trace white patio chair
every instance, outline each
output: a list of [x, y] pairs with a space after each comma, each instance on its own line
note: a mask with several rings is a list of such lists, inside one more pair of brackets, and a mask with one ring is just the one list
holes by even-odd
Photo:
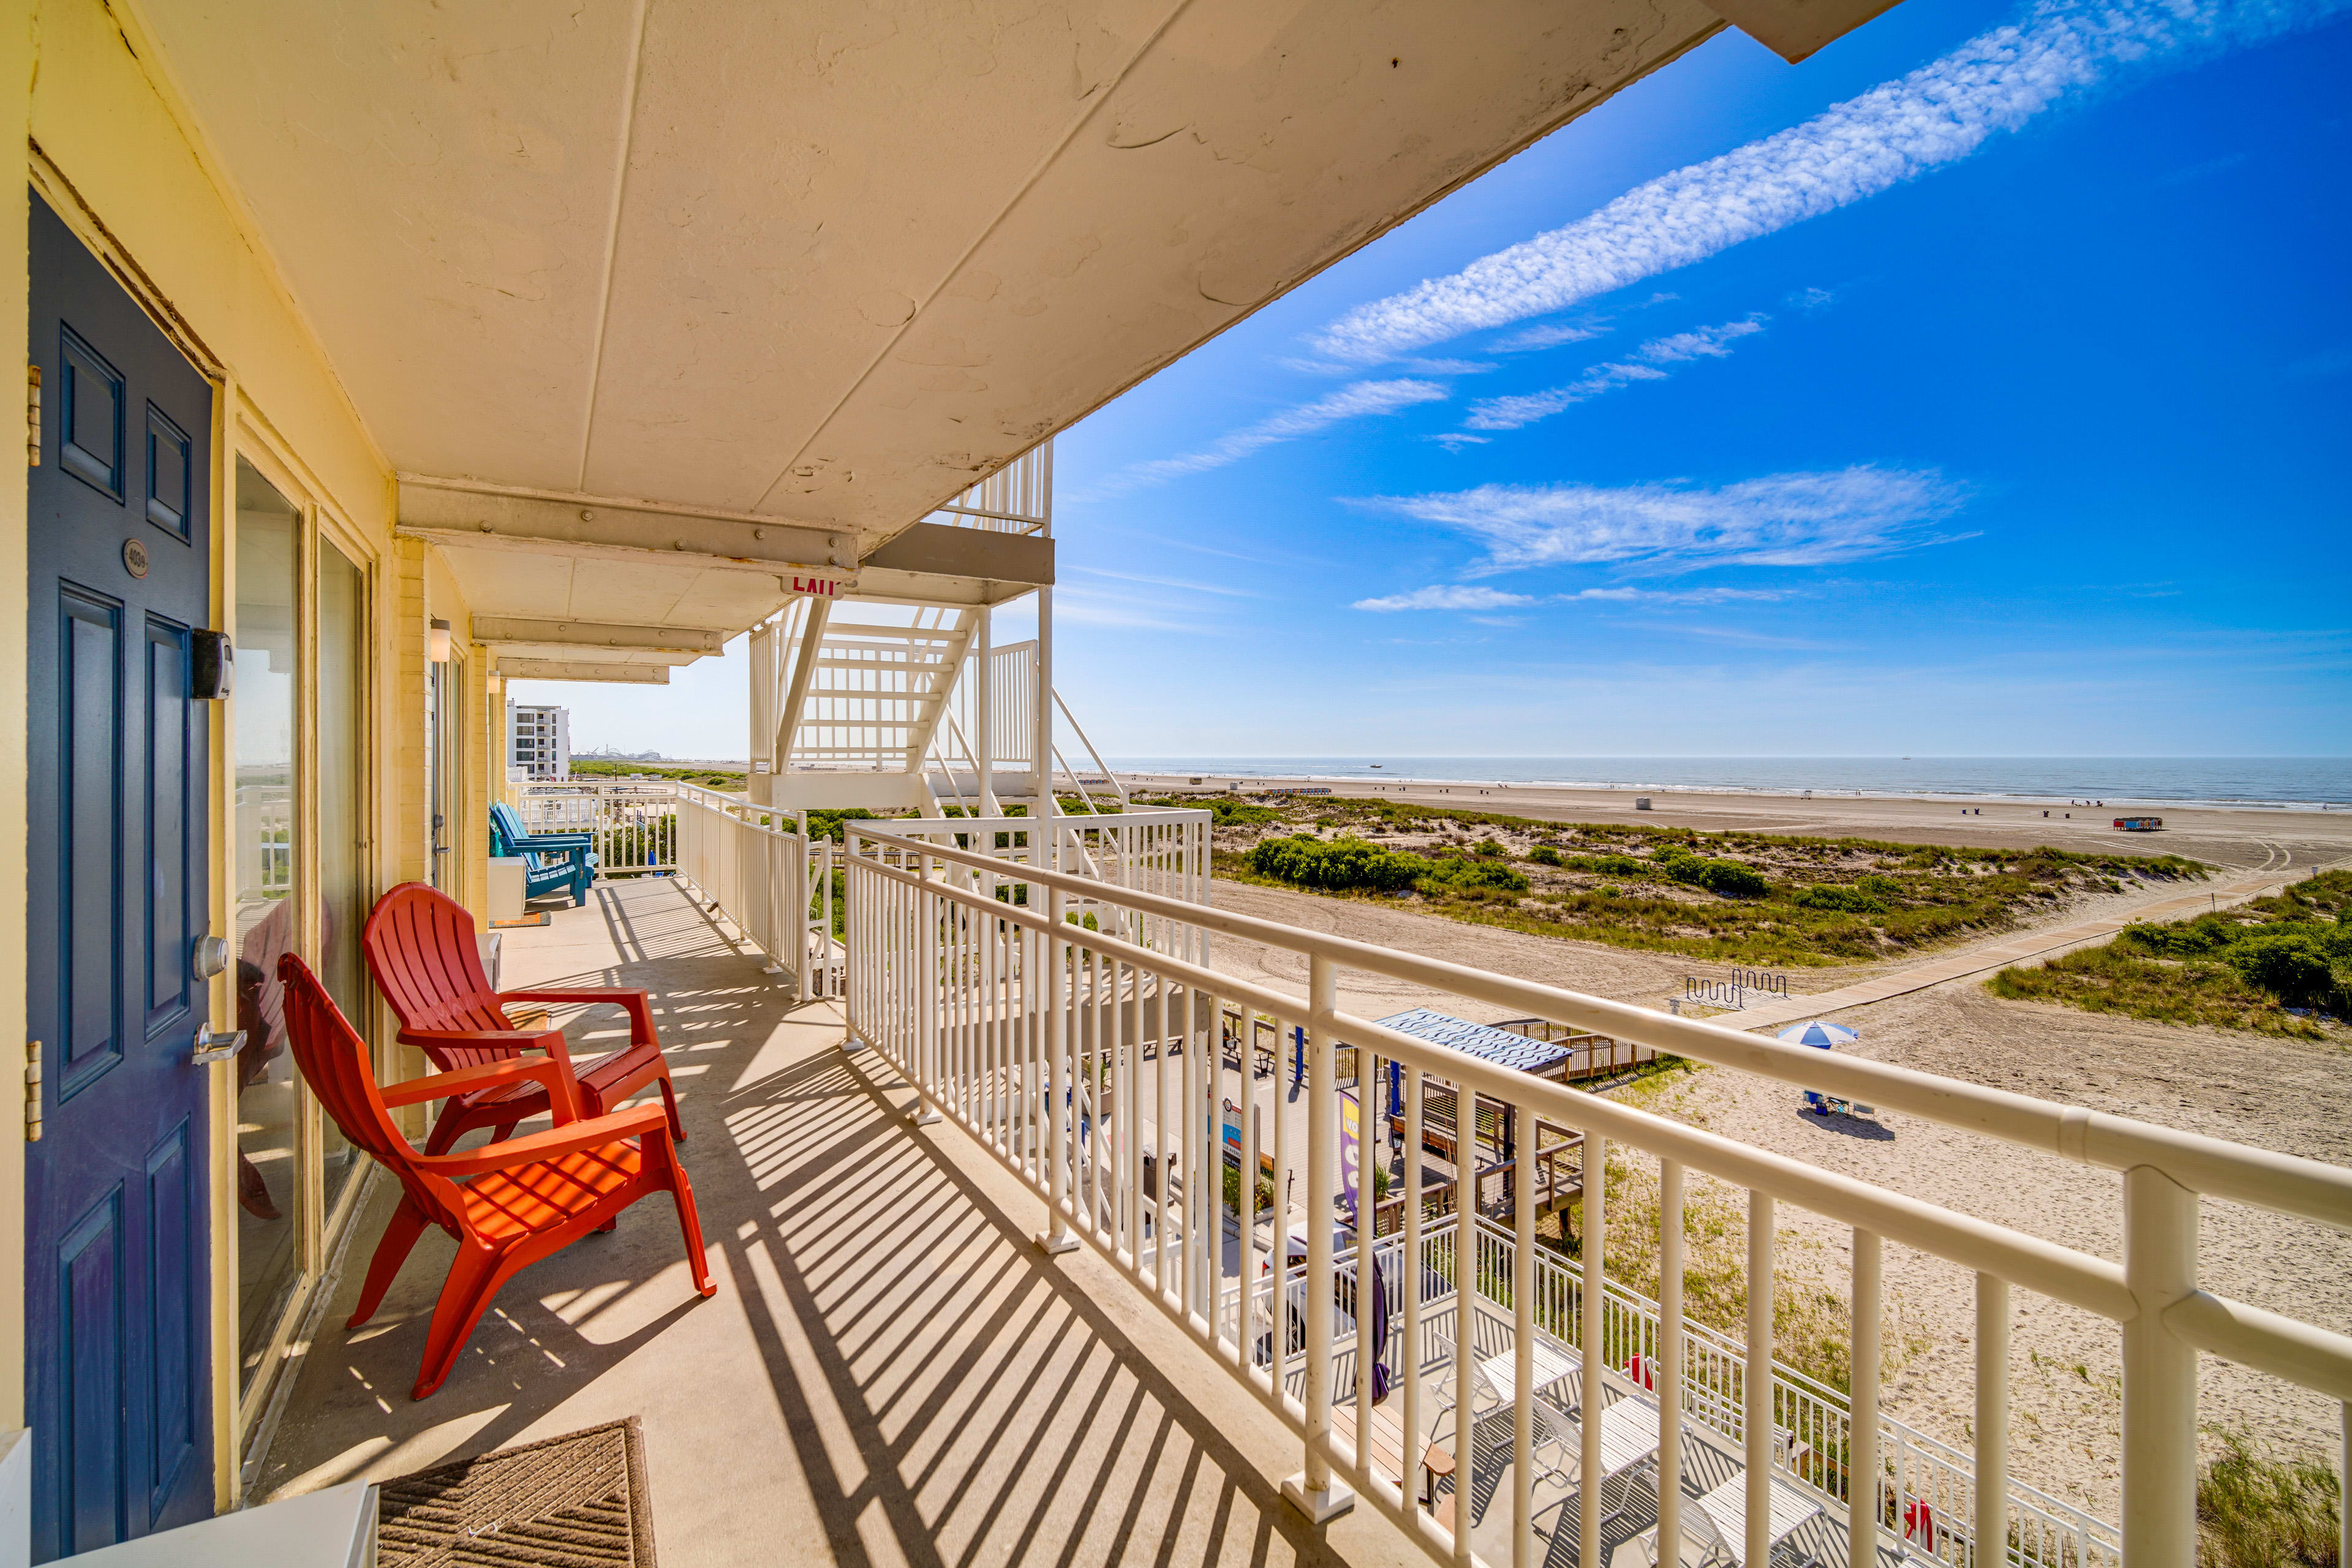
[[[1682, 1531], [1702, 1544], [1701, 1565], [1721, 1563], [1735, 1568], [1745, 1568], [1747, 1477], [1743, 1475], [1731, 1478], [1685, 1506], [1682, 1511]], [[1769, 1549], [1776, 1549], [1796, 1530], [1825, 1511], [1822, 1504], [1800, 1487], [1771, 1475]], [[1658, 1531], [1654, 1526], [1637, 1538], [1649, 1568], [1659, 1568]], [[1678, 1552], [1667, 1567], [1680, 1561]]]

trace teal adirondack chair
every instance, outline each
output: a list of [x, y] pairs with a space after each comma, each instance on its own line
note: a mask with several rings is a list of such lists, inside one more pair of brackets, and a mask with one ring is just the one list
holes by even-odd
[[519, 813], [510, 805], [501, 803], [491, 806], [491, 855], [495, 858], [521, 858], [525, 863], [525, 899], [561, 891], [569, 893], [576, 906], [583, 904], [601, 858], [593, 850], [592, 833], [532, 834], [527, 831]]

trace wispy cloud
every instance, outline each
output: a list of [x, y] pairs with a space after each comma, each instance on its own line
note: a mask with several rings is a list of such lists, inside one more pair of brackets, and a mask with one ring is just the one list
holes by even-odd
[[1124, 573], [1080, 565], [1070, 569], [1088, 575], [1135, 584], [1153, 585], [1229, 597], [1264, 598], [1269, 595], [1225, 584], [1214, 584], [1169, 577]]
[[1226, 466], [1266, 447], [1309, 435], [1348, 419], [1391, 414], [1413, 405], [1442, 400], [1450, 395], [1446, 385], [1424, 380], [1397, 379], [1357, 382], [1311, 402], [1286, 409], [1254, 425], [1227, 434], [1207, 447], [1191, 454], [1131, 465], [1090, 489], [1081, 499], [1098, 500], [1180, 477]]
[[1437, 585], [1384, 597], [1368, 598], [1355, 602], [1351, 607], [1360, 611], [1388, 613], [1420, 610], [1485, 611], [1528, 606], [1538, 602], [1536, 598], [1477, 586]]
[[1733, 342], [1762, 331], [1770, 319], [1759, 312], [1739, 320], [1665, 336], [1645, 342], [1625, 360], [1601, 363], [1566, 385], [1537, 393], [1486, 399], [1474, 405], [1464, 423], [1474, 430], [1517, 429], [1634, 382], [1664, 380], [1672, 373], [1664, 367], [1704, 358], [1728, 357]]
[[1746, 601], [1769, 602], [1789, 598], [1794, 591], [1782, 589], [1743, 589], [1716, 587], [1680, 591], [1653, 590], [1622, 586], [1604, 588], [1590, 588], [1556, 596], [1562, 603], [1596, 602], [1651, 605], [1698, 605]]
[[[1790, 596], [1792, 590], [1714, 587], [1683, 591], [1653, 590], [1630, 587], [1592, 588], [1540, 597], [1517, 595], [1474, 585], [1435, 585], [1393, 595], [1356, 601], [1351, 608], [1385, 614], [1407, 611], [1471, 611], [1528, 607], [1543, 603], [1560, 604], [1598, 603], [1658, 607], [1712, 605], [1743, 601], [1776, 601]], [[1473, 616], [1484, 624], [1500, 624]]]
[[1603, 336], [1611, 329], [1603, 322], [1546, 324], [1528, 328], [1497, 341], [1491, 346], [1497, 353], [1519, 353], [1538, 351]]
[[2096, 87], [2126, 69], [2186, 64], [2220, 49], [2256, 43], [2336, 15], [2347, 0], [2040, 0], [2016, 22], [1982, 34], [1910, 74], [1836, 106], [1805, 123], [1645, 184], [1580, 220], [1345, 314], [1310, 340], [1321, 354], [1347, 364], [1373, 364], [1454, 337], [1564, 309], [1849, 204], [1975, 153], [1997, 132], [2014, 131], [2063, 99]]
[[1944, 541], [1927, 531], [1963, 505], [1968, 490], [1933, 470], [1899, 470], [1864, 466], [1839, 470], [1771, 475], [1708, 490], [1676, 481], [1612, 489], [1573, 484], [1545, 486], [1487, 485], [1459, 492], [1359, 499], [1355, 504], [1459, 530], [1485, 542], [1489, 553], [1474, 574], [1570, 563], [1604, 563], [1672, 571], [1721, 564], [1810, 565], [1864, 559]]

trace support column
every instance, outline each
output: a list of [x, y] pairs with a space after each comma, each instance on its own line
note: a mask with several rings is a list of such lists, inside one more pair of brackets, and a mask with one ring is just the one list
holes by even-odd
[[984, 816], [1001, 816], [1001, 807], [994, 792], [992, 728], [992, 608], [984, 605], [978, 608], [972, 655], [975, 683], [973, 689], [971, 749], [980, 813]]
[[780, 644], [781, 621], [772, 619], [752, 629], [747, 643], [750, 767], [746, 791], [753, 804], [772, 805], [779, 675], [777, 654]]
[[1041, 586], [1037, 591], [1037, 634], [1035, 641], [1033, 753], [1035, 783], [1034, 814], [1040, 820], [1044, 848], [1042, 857], [1048, 869], [1061, 869], [1060, 837], [1048, 821], [1058, 813], [1053, 795], [1053, 695], [1052, 588]]

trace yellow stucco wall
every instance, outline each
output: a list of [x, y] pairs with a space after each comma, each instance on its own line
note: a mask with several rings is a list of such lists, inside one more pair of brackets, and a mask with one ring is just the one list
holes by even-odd
[[[429, 549], [394, 538], [395, 479], [274, 266], [236, 190], [233, 172], [220, 169], [130, 0], [0, 0], [0, 112], [24, 126], [31, 183], [116, 270], [215, 386], [216, 614], [233, 635], [234, 472], [238, 450], [266, 457], [368, 554], [373, 615], [371, 757], [378, 759], [367, 827], [378, 887], [426, 875], [423, 716], [426, 621], [449, 619], [465, 650], [468, 610]], [[215, 1425], [219, 1502], [231, 1504], [239, 1442], [235, 1289], [232, 1067], [213, 1068]], [[23, 1422], [24, 1147], [19, 1117], [0, 1131], [0, 1428]], [[468, 766], [455, 841], [467, 901], [479, 903], [482, 850], [471, 828], [487, 806], [495, 740], [484, 721], [486, 663], [473, 648], [458, 688]], [[0, 691], [24, 692], [27, 636], [26, 491], [21, 485], [0, 489]], [[215, 930], [229, 926], [233, 704], [214, 729]], [[23, 1040], [26, 909], [13, 897], [0, 900], [0, 1041]], [[17, 261], [0, 268], [0, 330], [26, 363], [26, 185], [19, 182], [5, 210], [20, 239]], [[27, 762], [22, 722], [0, 726], [0, 822], [24, 824]], [[26, 847], [22, 831], [0, 835], [0, 887], [25, 887]], [[213, 997], [215, 1025], [234, 1017], [225, 979]], [[15, 1081], [15, 1068], [0, 1062], [0, 1081]]]

